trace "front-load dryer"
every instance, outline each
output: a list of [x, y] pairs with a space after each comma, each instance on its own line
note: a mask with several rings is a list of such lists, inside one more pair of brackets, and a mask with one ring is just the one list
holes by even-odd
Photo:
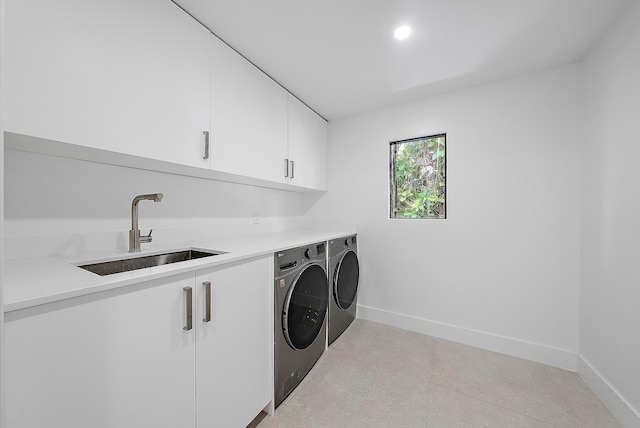
[[275, 404], [276, 408], [290, 394], [312, 368], [326, 348], [326, 317], [328, 305], [328, 280], [326, 272], [326, 241], [275, 253], [275, 297], [274, 376]]
[[357, 293], [359, 278], [359, 266], [357, 250], [357, 235], [330, 240], [328, 244], [328, 260], [330, 299], [328, 311], [328, 344], [332, 343], [343, 333], [356, 317]]

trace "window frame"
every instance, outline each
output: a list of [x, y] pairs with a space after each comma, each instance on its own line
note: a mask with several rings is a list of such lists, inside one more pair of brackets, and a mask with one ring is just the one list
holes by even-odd
[[[447, 144], [447, 134], [444, 132], [435, 134], [393, 141], [389, 141], [389, 167], [388, 210], [389, 220], [446, 220], [448, 217], [448, 205], [447, 201], [448, 191], [447, 171], [448, 167]], [[413, 218], [394, 215], [394, 208], [397, 207], [397, 183], [395, 171], [396, 169], [396, 157], [397, 149], [400, 144], [416, 141], [426, 140], [444, 137], [444, 145], [445, 149], [444, 156], [444, 184], [444, 212], [442, 217], [419, 217]]]

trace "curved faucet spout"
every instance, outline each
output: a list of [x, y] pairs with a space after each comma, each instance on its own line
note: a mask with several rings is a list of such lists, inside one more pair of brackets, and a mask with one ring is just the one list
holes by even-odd
[[151, 200], [155, 202], [160, 202], [164, 195], [161, 193], [155, 193], [151, 194], [145, 194], [134, 197], [131, 210], [131, 229], [129, 232], [129, 252], [140, 252], [140, 242], [151, 242], [151, 232], [146, 236], [141, 237], [138, 227], [138, 203], [143, 200]]
[[143, 200], [151, 200], [155, 202], [160, 202], [164, 196], [162, 193], [155, 193], [151, 194], [146, 194], [135, 196], [132, 202], [132, 225], [131, 229], [134, 230], [138, 229], [138, 203]]

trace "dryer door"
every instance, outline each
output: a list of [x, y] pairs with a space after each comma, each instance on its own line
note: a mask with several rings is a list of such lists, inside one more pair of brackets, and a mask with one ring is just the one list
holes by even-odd
[[356, 297], [359, 278], [359, 268], [358, 257], [354, 251], [348, 250], [337, 265], [334, 276], [333, 292], [335, 301], [338, 307], [343, 310], [348, 309], [353, 303]]
[[327, 277], [324, 269], [318, 264], [311, 264], [303, 269], [290, 288], [283, 310], [283, 327], [284, 335], [289, 345], [295, 349], [301, 350], [306, 348], [312, 344], [318, 335], [322, 328], [328, 305], [328, 294]]

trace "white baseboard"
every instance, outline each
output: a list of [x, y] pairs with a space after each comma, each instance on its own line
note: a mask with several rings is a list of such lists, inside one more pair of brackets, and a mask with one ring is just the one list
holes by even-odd
[[368, 320], [382, 323], [405, 329], [493, 351], [529, 360], [572, 371], [577, 371], [577, 352], [570, 351], [499, 335], [415, 317], [365, 306], [357, 305], [357, 317]]
[[640, 427], [640, 412], [636, 409], [607, 381], [605, 377], [588, 362], [582, 355], [578, 355], [578, 373], [581, 377], [620, 422], [626, 427]]

